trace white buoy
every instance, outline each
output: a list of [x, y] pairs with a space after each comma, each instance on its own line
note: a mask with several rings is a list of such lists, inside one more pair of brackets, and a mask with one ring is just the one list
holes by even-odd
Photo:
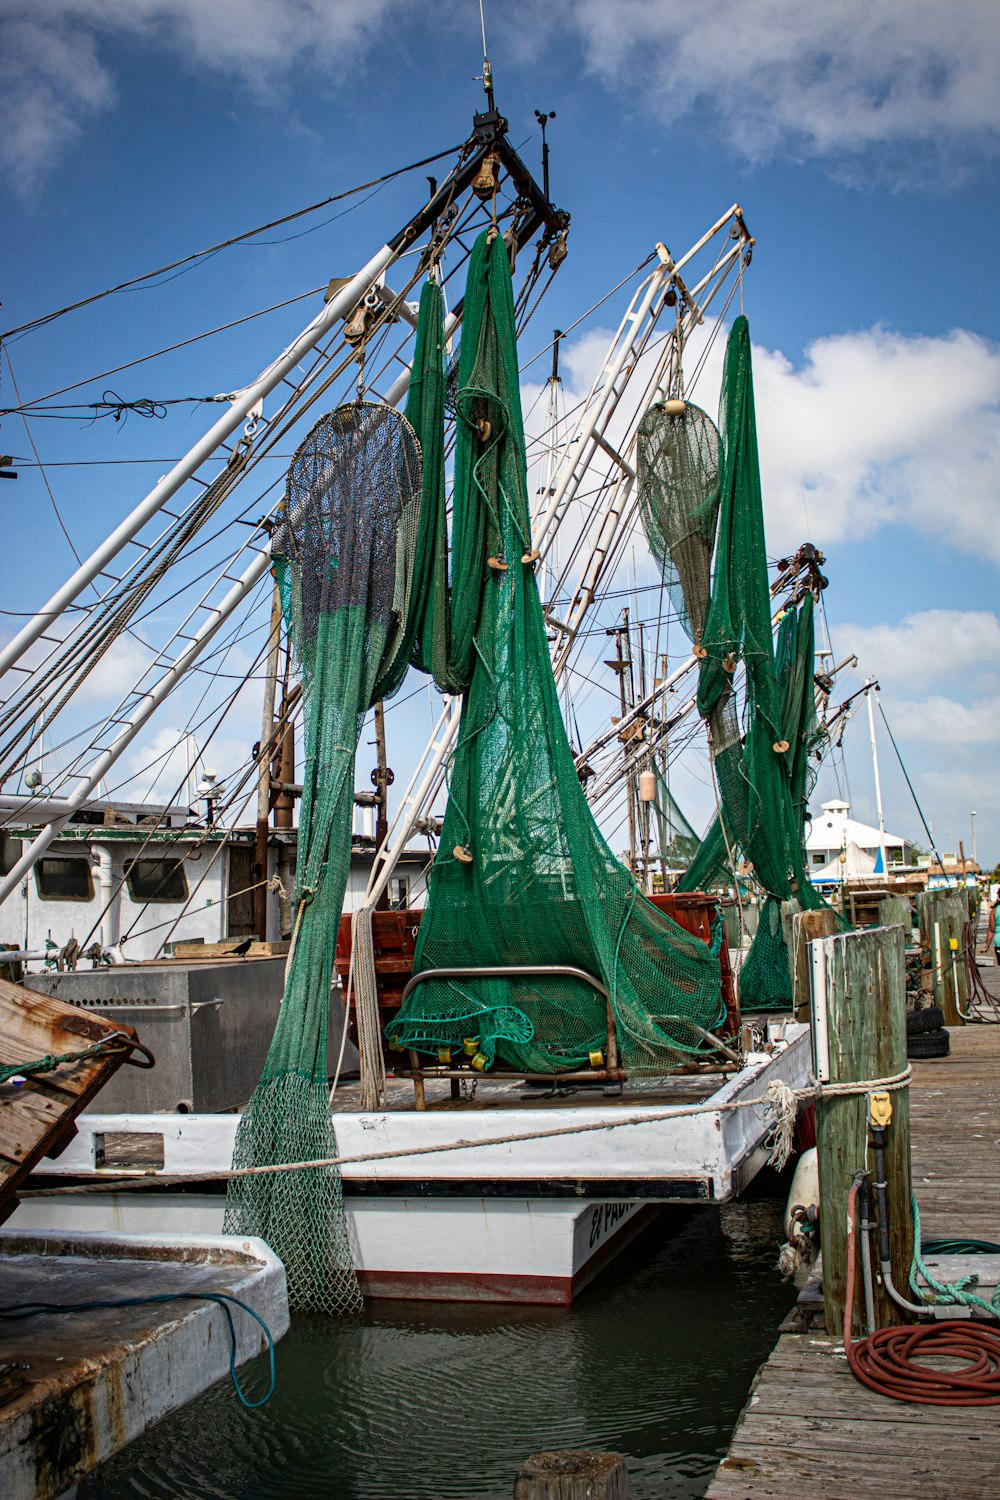
[[656, 783], [656, 774], [651, 770], [647, 769], [640, 773], [639, 782], [639, 791], [640, 799], [644, 802], [655, 802], [657, 788]]
[[667, 416], [676, 417], [683, 416], [686, 411], [687, 402], [682, 399], [667, 399], [662, 404], [662, 409]]
[[795, 1221], [793, 1215], [796, 1208], [817, 1210], [820, 1202], [818, 1162], [818, 1154], [816, 1148], [809, 1148], [801, 1153], [796, 1164], [786, 1204], [784, 1221], [786, 1238], [790, 1239], [794, 1230]]

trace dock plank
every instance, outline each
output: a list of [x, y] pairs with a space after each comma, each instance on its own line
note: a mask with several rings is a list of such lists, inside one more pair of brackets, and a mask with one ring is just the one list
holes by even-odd
[[[804, 1492], [823, 1496], [825, 1500], [856, 1500], [888, 1494], [925, 1500], [994, 1500], [1000, 1492], [1000, 1412], [996, 1407], [958, 1408], [912, 1405], [884, 1398], [857, 1382], [848, 1367], [841, 1340], [813, 1332], [784, 1332], [756, 1379], [727, 1454], [706, 1492], [706, 1500], [800, 1500]], [[925, 1237], [971, 1237], [1000, 1241], [1000, 1025], [976, 1024], [951, 1031], [951, 1056], [914, 1064], [911, 1104], [913, 1182]]]

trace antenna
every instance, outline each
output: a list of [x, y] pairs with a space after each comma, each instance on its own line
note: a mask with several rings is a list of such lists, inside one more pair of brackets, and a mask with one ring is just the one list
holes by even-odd
[[545, 112], [535, 109], [534, 114], [541, 127], [542, 144], [543, 189], [545, 197], [549, 199], [549, 149], [546, 139], [546, 127], [548, 122], [556, 117], [556, 111]]
[[483, 54], [483, 74], [474, 81], [482, 81], [487, 98], [488, 111], [493, 111], [495, 107], [493, 89], [492, 68], [488, 57], [485, 22], [484, 5], [484, 0], [479, 0]]

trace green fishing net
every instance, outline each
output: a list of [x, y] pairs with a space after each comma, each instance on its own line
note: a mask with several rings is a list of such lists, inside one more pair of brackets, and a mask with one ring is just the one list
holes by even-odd
[[669, 413], [662, 403], [653, 403], [640, 422], [637, 441], [639, 506], [645, 533], [682, 627], [697, 648], [701, 643], [710, 593], [712, 556], [719, 508], [719, 434], [713, 422], [702, 410], [687, 402], [682, 413]]
[[[409, 422], [386, 406], [363, 402], [340, 408], [315, 426], [297, 453], [289, 473], [281, 520], [271, 542], [288, 630], [302, 678], [306, 732], [297, 862], [297, 911], [282, 1008], [260, 1082], [239, 1123], [233, 1159], [236, 1168], [328, 1159], [338, 1155], [327, 1085], [327, 1037], [335, 939], [349, 871], [356, 749], [365, 712], [375, 700], [398, 687], [414, 643], [408, 622], [420, 508], [421, 468], [419, 445]], [[361, 1301], [346, 1229], [339, 1170], [320, 1168], [232, 1179], [227, 1196], [225, 1232], [263, 1237], [285, 1263], [292, 1306], [328, 1311], [355, 1310]]]
[[[720, 411], [719, 511], [711, 591], [700, 639], [699, 710], [707, 720], [721, 807], [681, 883], [681, 890], [703, 889], [718, 882], [742, 860], [766, 894], [756, 936], [739, 974], [741, 1002], [746, 1009], [785, 1008], [792, 1000], [792, 984], [781, 911], [782, 902], [792, 901], [801, 909], [824, 905], [805, 873], [803, 846], [804, 820], [811, 783], [810, 760], [817, 738], [813, 677], [814, 628], [812, 596], [785, 611], [774, 643], [764, 534], [748, 323], [743, 315], [735, 320], [727, 346]], [[708, 492], [705, 478], [650, 450], [644, 481], [651, 496], [642, 503], [648, 532], [648, 514], [684, 513], [680, 500], [666, 507], [661, 492], [672, 487], [690, 493], [689, 507], [699, 515], [699, 497]], [[699, 552], [696, 565], [671, 553], [669, 567], [690, 580], [684, 592], [688, 620], [698, 618], [689, 601], [702, 599], [705, 567]], [[655, 432], [664, 419], [654, 406], [644, 419]], [[649, 538], [659, 556], [662, 524]]]
[[484, 1069], [498, 1059], [519, 1071], [547, 1073], [589, 1065], [591, 1054], [606, 1052], [610, 1004], [621, 1062], [631, 1072], [659, 1072], [706, 1045], [697, 1027], [712, 1028], [723, 1020], [718, 952], [721, 924], [710, 946], [681, 929], [642, 898], [630, 873], [613, 857], [594, 821], [576, 772], [558, 703], [532, 559], [510, 270], [505, 244], [487, 233], [474, 246], [466, 288], [458, 381], [448, 678], [466, 685], [459, 738], [450, 769], [449, 800], [413, 970], [551, 965], [582, 969], [604, 986], [608, 999], [590, 984], [569, 976], [438, 979], [417, 984], [388, 1030], [391, 1044], [446, 1057], [467, 1045]]

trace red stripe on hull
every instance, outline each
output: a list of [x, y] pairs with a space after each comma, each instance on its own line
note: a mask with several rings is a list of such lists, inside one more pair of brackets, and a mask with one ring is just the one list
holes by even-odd
[[397, 1271], [358, 1269], [358, 1275], [363, 1295], [373, 1299], [512, 1303], [569, 1306], [580, 1293], [661, 1211], [661, 1205], [644, 1206], [622, 1224], [621, 1228], [603, 1243], [573, 1277], [476, 1272]]

